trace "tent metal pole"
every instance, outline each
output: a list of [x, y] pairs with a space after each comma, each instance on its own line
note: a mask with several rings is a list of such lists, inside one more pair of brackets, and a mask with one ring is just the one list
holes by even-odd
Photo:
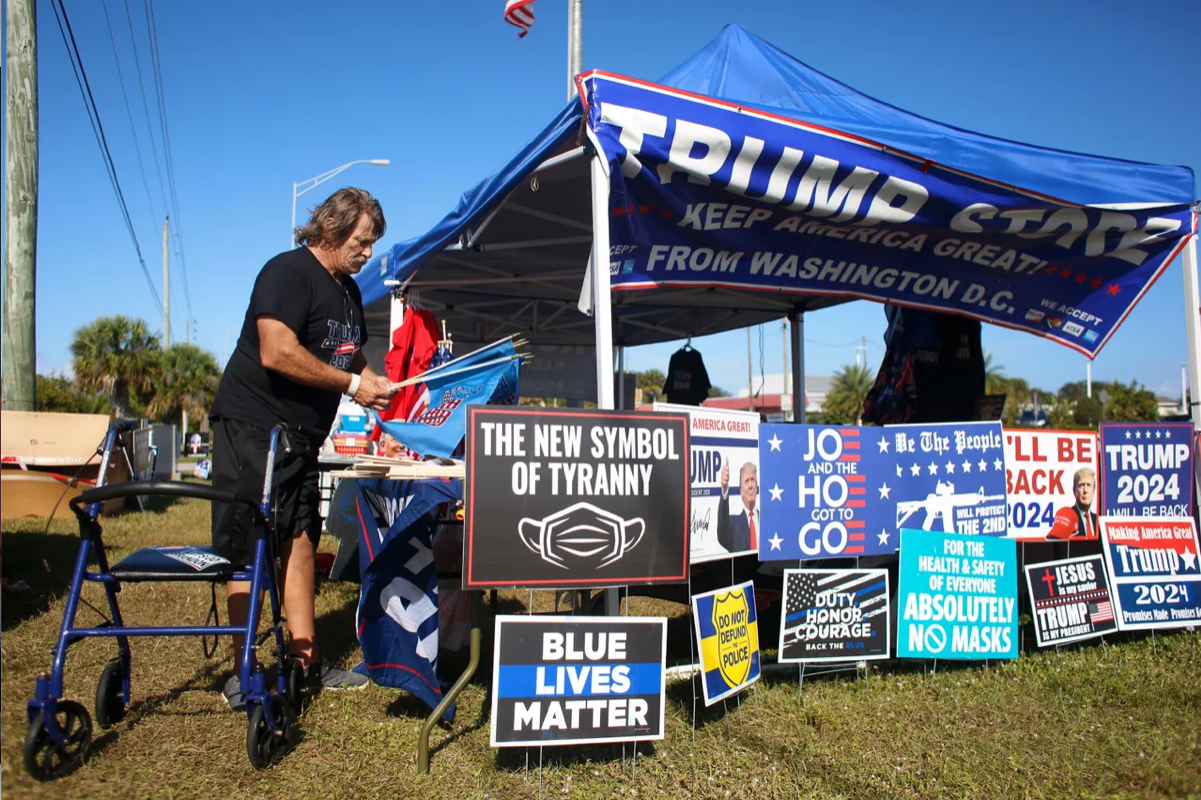
[[793, 421], [800, 424], [806, 424], [806, 403], [804, 349], [804, 312], [799, 310], [794, 312], [790, 319], [791, 325], [793, 404]]
[[404, 296], [399, 286], [392, 286], [389, 291], [390, 305], [389, 344], [392, 342], [392, 338], [395, 333], [403, 323], [405, 308], [405, 303]]
[[[1189, 387], [1192, 394], [1189, 413], [1192, 419], [1195, 430], [1201, 430], [1201, 363], [1201, 294], [1198, 283], [1197, 233], [1194, 233], [1184, 248], [1182, 255], [1182, 261], [1184, 280], [1184, 298], [1186, 306], [1186, 324], [1189, 373]], [[1196, 229], [1197, 213], [1194, 211], [1194, 229]]]
[[617, 348], [617, 396], [615, 406], [620, 409], [625, 409], [625, 383], [626, 379], [625, 356], [625, 347], [620, 344]]
[[610, 290], [609, 251], [609, 178], [602, 160], [603, 156], [599, 151], [592, 157], [591, 166], [593, 236], [592, 240], [591, 269], [592, 310], [595, 326], [595, 346], [597, 362], [597, 406], [602, 409], [614, 409], [614, 386], [612, 316]]

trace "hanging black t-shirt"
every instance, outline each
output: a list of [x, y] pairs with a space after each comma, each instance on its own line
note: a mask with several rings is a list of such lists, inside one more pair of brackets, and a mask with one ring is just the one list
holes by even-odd
[[257, 318], [266, 314], [277, 318], [295, 333], [300, 344], [322, 363], [347, 371], [367, 338], [361, 294], [356, 282], [348, 275], [336, 280], [305, 246], [273, 257], [258, 274], [235, 351], [221, 379], [210, 417], [232, 419], [268, 430], [281, 421], [292, 429], [322, 440], [329, 434], [341, 400], [341, 392], [302, 385], [262, 366]]
[[669, 403], [692, 405], [700, 405], [708, 396], [710, 382], [700, 353], [689, 347], [678, 350], [671, 357], [664, 387], [666, 397]]

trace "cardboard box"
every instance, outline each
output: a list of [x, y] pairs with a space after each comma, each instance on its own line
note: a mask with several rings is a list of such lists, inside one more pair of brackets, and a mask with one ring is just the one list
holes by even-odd
[[[95, 485], [99, 472], [100, 456], [92, 457], [102, 445], [109, 425], [109, 416], [40, 412], [22, 412], [2, 410], [0, 417], [0, 517], [48, 517], [51, 513], [60, 518], [70, 517], [69, 501], [86, 489]], [[129, 481], [128, 463], [124, 454], [118, 449], [110, 460], [106, 483]], [[117, 513], [124, 507], [124, 499], [105, 502], [103, 513], [108, 516]]]

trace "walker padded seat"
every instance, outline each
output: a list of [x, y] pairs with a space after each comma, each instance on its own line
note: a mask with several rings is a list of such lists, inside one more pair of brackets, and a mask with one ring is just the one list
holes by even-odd
[[152, 546], [139, 549], [111, 567], [108, 574], [122, 582], [155, 581], [223, 581], [236, 572], [250, 568], [240, 567], [237, 562], [241, 554], [237, 550], [207, 546]]

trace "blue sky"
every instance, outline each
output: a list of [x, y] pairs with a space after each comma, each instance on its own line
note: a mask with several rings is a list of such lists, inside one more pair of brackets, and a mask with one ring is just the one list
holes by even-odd
[[[452, 208], [461, 193], [513, 155], [566, 101], [566, 0], [537, 0], [535, 27], [524, 40], [502, 18], [503, 0], [408, 4], [348, 0], [331, 5], [313, 0], [187, 3], [158, 1], [154, 6], [179, 215], [171, 250], [185, 253], [190, 316], [178, 259], [172, 272], [172, 338], [182, 341], [184, 317], [192, 318], [192, 339], [221, 357], [236, 335], [256, 272], [267, 259], [288, 246], [292, 184], [354, 159], [391, 158], [390, 167], [357, 166], [302, 199], [314, 203], [342, 184], [359, 184], [380, 198], [390, 224], [383, 246], [424, 232]], [[849, 3], [584, 0], [584, 69], [599, 68], [654, 81], [703, 46], [727, 23], [739, 23], [812, 66], [874, 97], [934, 119], [997, 136], [1075, 151], [1201, 169], [1201, 101], [1195, 85], [1201, 62], [1201, 2], [1174, 0], [1148, 7], [1115, 2], [859, 2]], [[97, 316], [121, 312], [163, 327], [118, 209], [48, 0], [38, 0], [41, 144], [37, 306], [39, 371], [66, 370], [71, 331]], [[65, 0], [149, 273], [161, 292], [163, 195], [150, 149], [162, 147], [151, 77], [143, 2], [129, 3], [151, 117], [143, 111], [124, 0]], [[1094, 380], [1139, 380], [1162, 394], [1179, 395], [1181, 364], [1186, 358], [1180, 262], [1168, 269], [1093, 364]], [[806, 316], [807, 372], [824, 376], [855, 359], [855, 348], [865, 335], [873, 369], [882, 357], [883, 306], [860, 302]], [[984, 346], [1007, 371], [1049, 389], [1085, 376], [1085, 357], [1029, 335], [985, 326]], [[714, 383], [734, 392], [746, 382], [746, 334], [740, 331], [697, 340]], [[631, 369], [665, 368], [674, 344], [632, 349], [627, 362]], [[781, 325], [773, 322], [763, 330], [763, 367], [769, 373], [782, 369]], [[754, 370], [759, 372], [759, 330], [754, 330]], [[130, 105], [122, 98], [113, 41]]]

